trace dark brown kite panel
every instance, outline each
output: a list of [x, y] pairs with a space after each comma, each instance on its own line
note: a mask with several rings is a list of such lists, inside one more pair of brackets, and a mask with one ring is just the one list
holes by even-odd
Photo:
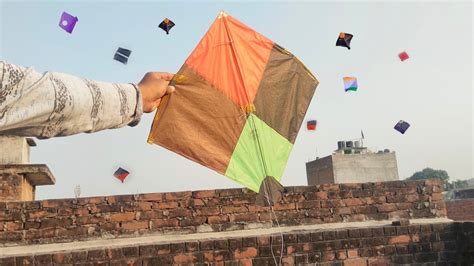
[[228, 164], [243, 128], [246, 120], [245, 115], [238, 106], [221, 92], [211, 86], [202, 78], [185, 65], [176, 75], [176, 91], [161, 104], [155, 119], [149, 138], [149, 142], [157, 144], [210, 168], [222, 174], [226, 171]]
[[284, 137], [294, 144], [296, 137], [316, 88], [319, 82], [301, 62], [293, 55], [279, 46], [275, 44], [272, 50], [257, 93], [254, 103], [256, 109], [255, 113], [258, 117]]

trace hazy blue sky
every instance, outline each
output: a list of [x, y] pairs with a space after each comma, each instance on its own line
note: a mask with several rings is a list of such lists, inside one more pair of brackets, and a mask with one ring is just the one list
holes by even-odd
[[[300, 131], [282, 181], [284, 185], [306, 185], [305, 164], [308, 160], [328, 155], [335, 149], [337, 140], [359, 137], [361, 128], [365, 134], [367, 146], [375, 150], [386, 148], [396, 151], [400, 177], [406, 177], [425, 167], [444, 169], [454, 178], [463, 179], [473, 177], [472, 2], [456, 3], [402, 2], [379, 3], [371, 2], [211, 2], [65, 1], [1, 1], [0, 59], [25, 66], [32, 66], [41, 71], [54, 70], [103, 81], [124, 82], [138, 82], [146, 71], [177, 71], [213, 21], [220, 10], [224, 10], [297, 55], [312, 71], [320, 82], [307, 114], [307, 118], [316, 118], [319, 124], [317, 132]], [[74, 197], [74, 186], [81, 185], [83, 196], [237, 187], [240, 185], [216, 173], [160, 147], [146, 142], [153, 115], [144, 115], [140, 126], [40, 141], [32, 153], [32, 163], [46, 163], [56, 176], [57, 185], [38, 188], [37, 198]], [[69, 34], [58, 27], [59, 17], [64, 10], [80, 18], [73, 33]], [[133, 50], [127, 66], [111, 60], [118, 46]], [[342, 76], [358, 76], [359, 90], [355, 93], [344, 93]], [[342, 31], [354, 34], [351, 50], [335, 46], [336, 37]], [[111, 175], [118, 165], [128, 169], [132, 173], [123, 185]], [[177, 24], [168, 36], [156, 26], [167, 16]], [[393, 130], [393, 125], [401, 119], [410, 122], [412, 126], [404, 136]], [[411, 58], [403, 63], [398, 58], [398, 53], [406, 50]]]

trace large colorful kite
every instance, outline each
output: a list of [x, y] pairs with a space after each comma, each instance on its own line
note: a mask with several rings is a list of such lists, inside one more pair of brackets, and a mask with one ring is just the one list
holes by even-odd
[[222, 11], [213, 24], [178, 72], [172, 82], [176, 88], [175, 93], [164, 97], [153, 123], [148, 142], [157, 144], [216, 171], [240, 183], [254, 191], [262, 193], [261, 187], [262, 182], [272, 191], [264, 196], [272, 201], [278, 200], [279, 194], [274, 188], [282, 187], [277, 181], [281, 180], [289, 156], [318, 82], [311, 72], [291, 53]]

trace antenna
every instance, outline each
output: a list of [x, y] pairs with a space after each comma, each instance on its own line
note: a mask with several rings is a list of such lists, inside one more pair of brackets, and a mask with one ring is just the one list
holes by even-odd
[[80, 185], [77, 185], [74, 189], [75, 197], [78, 198], [80, 196], [81, 192], [81, 190]]

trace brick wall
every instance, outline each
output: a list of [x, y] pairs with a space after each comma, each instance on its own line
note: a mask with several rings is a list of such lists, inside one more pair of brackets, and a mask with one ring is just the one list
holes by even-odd
[[[226, 189], [221, 190], [195, 191], [133, 195], [21, 202], [0, 202], [0, 243], [7, 245], [18, 243], [26, 244], [39, 243], [66, 242], [104, 237], [116, 237], [150, 233], [182, 233], [220, 231], [250, 229], [271, 226], [272, 217], [268, 207], [255, 206], [255, 193], [244, 189]], [[418, 218], [446, 217], [446, 209], [441, 192], [441, 183], [435, 180], [399, 181], [379, 183], [353, 184], [331, 184], [315, 186], [288, 187], [281, 202], [275, 204], [274, 211], [281, 225], [294, 225], [390, 219], [395, 217]]]
[[449, 218], [456, 221], [474, 221], [474, 199], [458, 199], [460, 200], [456, 200], [446, 201], [446, 206], [448, 218]]
[[[401, 226], [370, 227], [332, 230], [291, 232], [283, 234], [283, 252], [282, 261], [284, 265], [299, 265], [308, 263], [322, 265], [405, 265], [409, 264], [426, 265], [472, 265], [474, 261], [474, 223], [448, 223]], [[278, 234], [238, 238], [203, 239], [196, 241], [160, 244], [154, 244], [83, 250], [20, 257], [0, 258], [0, 265], [63, 265], [67, 264], [108, 265], [162, 265], [198, 263], [200, 265], [275, 265], [272, 250], [278, 262], [281, 252], [282, 237]]]
[[6, 200], [10, 201], [17, 200], [21, 200], [23, 195], [24, 187], [25, 183], [28, 185], [25, 179], [22, 175], [5, 173], [1, 173], [3, 174], [0, 174], [0, 198]]

